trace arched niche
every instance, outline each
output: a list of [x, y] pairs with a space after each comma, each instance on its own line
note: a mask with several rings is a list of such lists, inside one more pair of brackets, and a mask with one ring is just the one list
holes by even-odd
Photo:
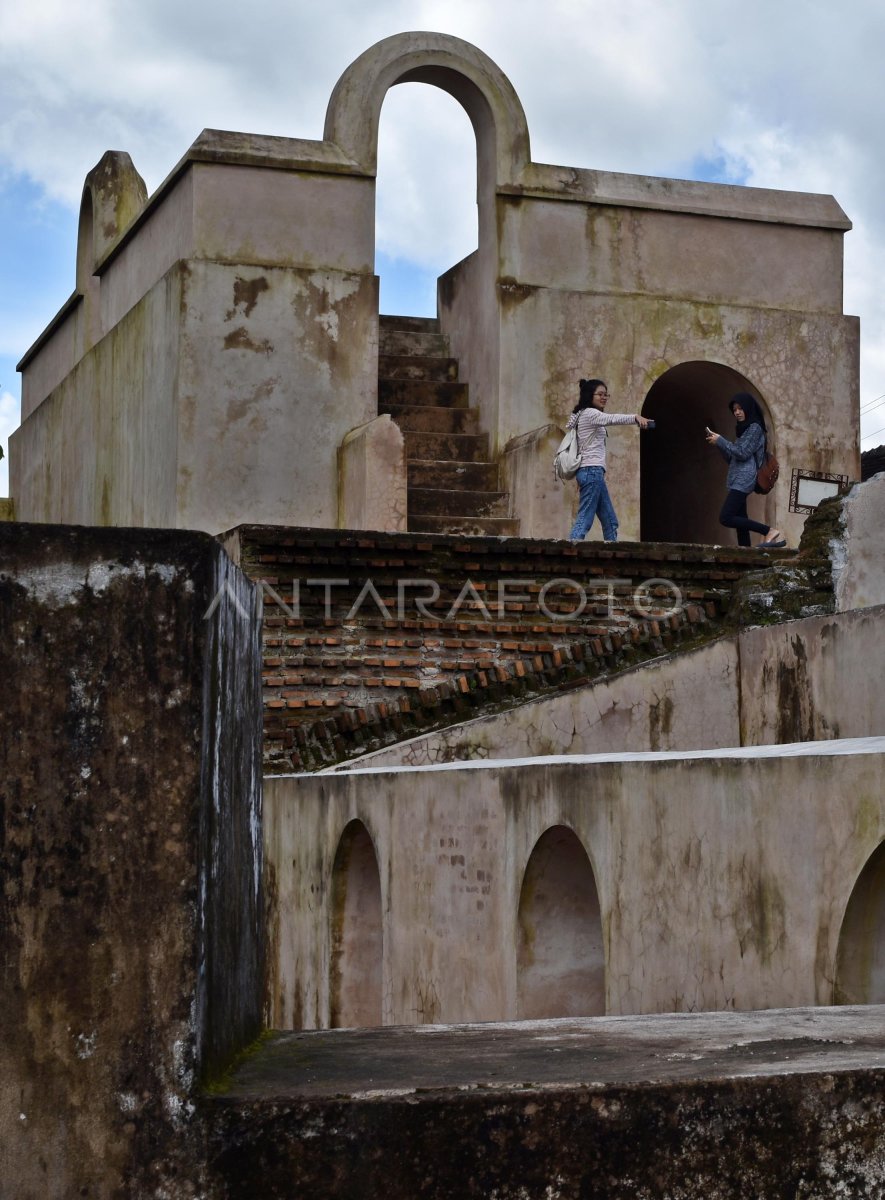
[[[719, 525], [718, 517], [726, 494], [727, 463], [720, 453], [705, 441], [705, 426], [734, 440], [734, 422], [727, 403], [736, 392], [748, 392], [758, 400], [768, 429], [769, 448], [773, 450], [775, 441], [771, 415], [758, 389], [738, 371], [716, 362], [690, 361], [669, 369], [651, 386], [641, 409], [643, 415], [656, 421], [655, 430], [643, 433], [640, 439], [640, 536], [643, 541], [683, 542], [736, 545], [736, 532]], [[773, 524], [774, 493], [767, 497], [750, 495], [747, 514], [762, 523]]]
[[379, 1026], [382, 1021], [382, 971], [383, 931], [380, 875], [374, 846], [366, 827], [358, 820], [352, 820], [341, 835], [332, 870], [330, 950], [330, 1024], [331, 1028]]
[[848, 903], [839, 936], [834, 987], [834, 1003], [839, 1004], [885, 1004], [885, 841], [870, 857], [857, 880]]
[[518, 184], [530, 159], [528, 127], [520, 100], [506, 76], [494, 62], [473, 45], [452, 36], [426, 32], [407, 32], [381, 40], [358, 57], [344, 72], [333, 91], [326, 113], [324, 137], [365, 173], [373, 176], [376, 170], [378, 127], [382, 104], [389, 89], [399, 83], [420, 82], [434, 85], [449, 93], [462, 105], [471, 121], [477, 138], [477, 185], [480, 198], [492, 196], [497, 187]]
[[519, 898], [517, 964], [517, 1009], [520, 1020], [602, 1015], [605, 1011], [605, 962], [600, 906], [593, 870], [586, 851], [574, 831], [564, 826], [553, 826], [538, 839], [526, 866]]

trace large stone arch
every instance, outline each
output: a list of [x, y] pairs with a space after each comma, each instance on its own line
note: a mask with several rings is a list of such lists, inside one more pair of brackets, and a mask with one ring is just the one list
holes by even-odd
[[856, 882], [849, 899], [840, 932], [837, 954], [834, 989], [834, 1002], [838, 1004], [885, 1004], [885, 842], [882, 842], [868, 859]]
[[480, 197], [493, 195], [496, 188], [519, 184], [530, 159], [529, 135], [524, 110], [510, 82], [497, 65], [474, 45], [449, 35], [427, 32], [408, 32], [381, 40], [358, 57], [343, 73], [331, 95], [325, 119], [324, 139], [338, 147], [348, 160], [368, 176], [376, 172], [379, 116], [387, 91], [398, 83], [425, 82], [446, 91], [462, 105], [471, 121], [477, 138], [477, 184]]
[[[646, 395], [641, 412], [656, 421], [656, 428], [640, 435], [640, 536], [643, 541], [685, 542], [732, 545], [736, 543], [735, 531], [721, 527], [717, 518], [726, 494], [726, 461], [705, 439], [705, 425], [733, 440], [735, 425], [728, 408], [728, 401], [736, 392], [748, 392], [757, 399], [764, 414], [771, 448], [775, 448], [776, 434], [771, 411], [759, 389], [736, 369], [718, 362], [696, 360], [675, 365], [657, 379]], [[748, 503], [748, 515], [763, 523], [773, 524], [774, 495], [767, 497], [752, 495]]]
[[599, 897], [592, 866], [582, 842], [570, 827], [558, 824], [546, 830], [537, 841], [527, 863], [520, 892], [517, 927], [517, 1009], [519, 1019], [540, 1019], [605, 1014], [605, 956]]
[[383, 920], [380, 876], [376, 851], [369, 832], [360, 820], [354, 819], [345, 827], [339, 842], [332, 870], [330, 918], [330, 1024], [331, 1028], [379, 1026], [382, 1022]]

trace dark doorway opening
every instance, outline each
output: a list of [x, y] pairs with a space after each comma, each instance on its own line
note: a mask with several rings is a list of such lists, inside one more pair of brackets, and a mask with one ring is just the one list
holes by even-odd
[[[769, 411], [757, 389], [737, 371], [718, 363], [695, 361], [672, 367], [653, 384], [642, 407], [642, 415], [655, 420], [657, 427], [640, 438], [640, 520], [642, 541], [677, 542], [735, 545], [735, 531], [721, 527], [717, 518], [725, 496], [727, 463], [720, 453], [705, 441], [706, 425], [733, 441], [735, 424], [727, 403], [736, 392], [747, 392], [756, 397], [763, 411], [769, 436], [769, 446], [773, 447], [773, 433]], [[753, 495], [748, 502], [749, 516], [770, 525], [771, 498]]]

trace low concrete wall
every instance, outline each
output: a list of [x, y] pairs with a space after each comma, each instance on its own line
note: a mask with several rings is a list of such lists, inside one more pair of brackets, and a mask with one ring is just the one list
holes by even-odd
[[196, 1135], [190, 1125], [198, 1082], [219, 1073], [260, 1028], [263, 973], [261, 862], [259, 603], [256, 590], [208, 536], [165, 531], [99, 530], [17, 524], [0, 525], [0, 666], [4, 698], [0, 718], [0, 924], [4, 936], [0, 985], [0, 1194], [22, 1200], [70, 1197], [191, 1196], [200, 1190]]
[[694, 650], [680, 652], [568, 693], [530, 702], [517, 708], [387, 747], [357, 760], [360, 767], [417, 766], [473, 759], [495, 759], [531, 755], [709, 749], [739, 745], [751, 746], [843, 737], [864, 737], [885, 734], [885, 693], [879, 684], [885, 673], [885, 606], [753, 628]]
[[[353, 820], [362, 823], [377, 856], [378, 916], [383, 932], [380, 972], [384, 1024], [515, 1019], [519, 1014], [518, 946], [532, 911], [521, 894], [529, 858], [544, 832], [561, 826], [574, 833], [589, 857], [601, 920], [606, 1013], [765, 1008], [831, 1003], [840, 926], [852, 887], [885, 833], [885, 814], [881, 802], [885, 739], [745, 751], [535, 760], [266, 779], [266, 846], [271, 902], [270, 992], [271, 1022], [276, 1027], [324, 1027], [331, 1021], [330, 956], [348, 919], [332, 889], [342, 835]], [[546, 873], [548, 894], [557, 892], [555, 854]], [[552, 963], [551, 979], [574, 965]]]

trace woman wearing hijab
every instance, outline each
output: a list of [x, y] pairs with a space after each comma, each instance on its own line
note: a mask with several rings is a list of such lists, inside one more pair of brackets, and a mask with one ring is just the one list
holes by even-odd
[[765, 458], [766, 430], [763, 417], [755, 398], [750, 393], [738, 393], [729, 401], [729, 407], [736, 420], [735, 441], [731, 442], [711, 430], [707, 430], [706, 440], [717, 448], [728, 463], [727, 483], [728, 491], [719, 519], [723, 526], [736, 529], [738, 546], [750, 547], [750, 531], [764, 535], [759, 546], [767, 548], [781, 548], [787, 545], [779, 530], [753, 520], [747, 516], [747, 496], [754, 491], [757, 473]]
[[579, 488], [579, 509], [569, 537], [571, 541], [582, 541], [598, 515], [605, 542], [617, 541], [618, 521], [606, 484], [606, 449], [607, 427], [611, 425], [636, 424], [643, 428], [648, 427], [648, 420], [638, 414], [606, 414], [605, 409], [610, 397], [605, 382], [598, 379], [580, 379], [579, 384], [579, 400], [567, 424], [567, 430], [577, 426], [581, 463], [576, 478]]

